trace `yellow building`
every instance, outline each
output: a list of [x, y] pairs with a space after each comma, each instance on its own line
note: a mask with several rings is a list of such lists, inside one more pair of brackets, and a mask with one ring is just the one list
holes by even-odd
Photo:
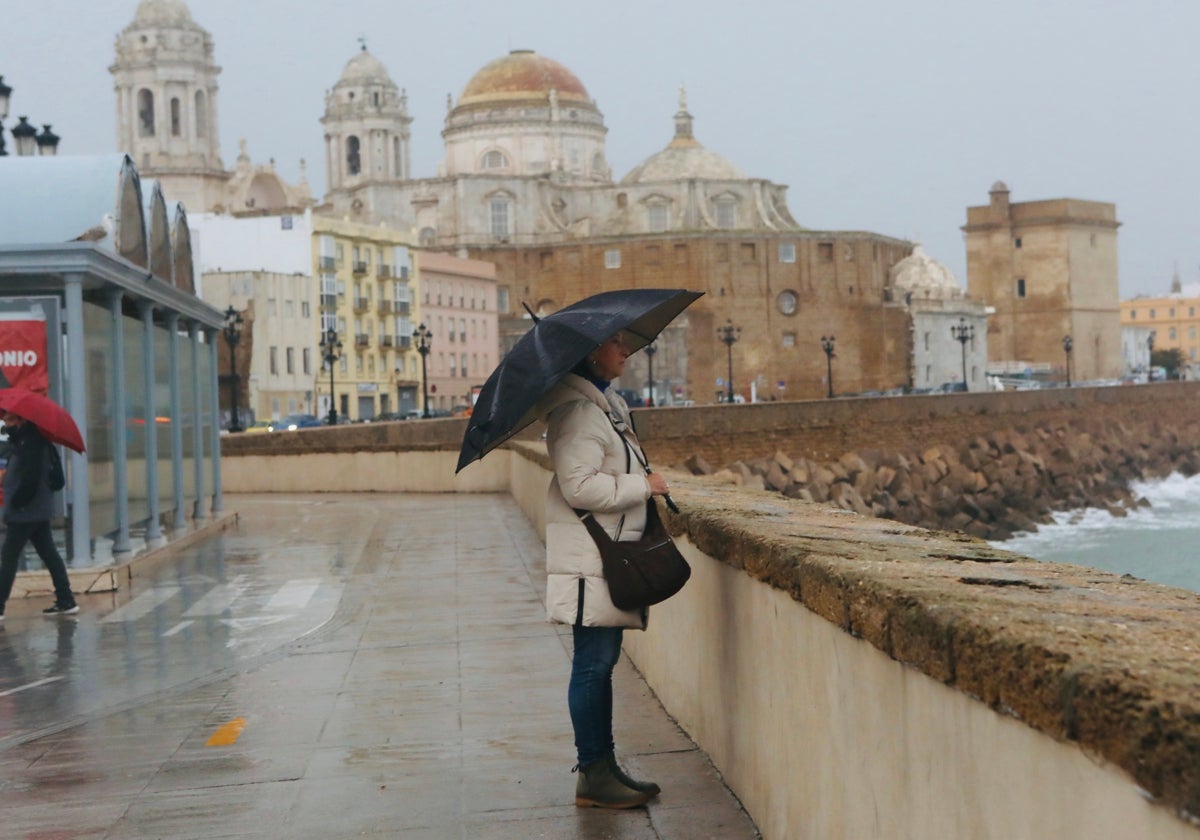
[[1141, 296], [1120, 302], [1122, 327], [1139, 327], [1153, 330], [1155, 349], [1179, 349], [1187, 362], [1196, 363], [1200, 358], [1200, 298], [1200, 289], [1194, 288], [1189, 292], [1178, 291], [1166, 296], [1156, 297]]
[[312, 245], [313, 275], [317, 280], [319, 318], [314, 342], [321, 347], [322, 362], [334, 357], [332, 385], [328, 366], [323, 363], [315, 385], [317, 414], [323, 418], [329, 415], [331, 388], [338, 416], [360, 421], [420, 408], [420, 359], [412, 341], [419, 320], [416, 271], [408, 234], [384, 227], [312, 215]]

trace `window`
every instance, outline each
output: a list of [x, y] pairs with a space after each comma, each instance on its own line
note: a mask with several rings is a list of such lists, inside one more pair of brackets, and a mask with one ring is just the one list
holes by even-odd
[[269, 348], [269, 373], [273, 375], [278, 374], [277, 353], [277, 349], [274, 345]]
[[1169, 328], [1169, 340], [1177, 340], [1177, 329], [1173, 326]]
[[666, 204], [654, 204], [647, 207], [647, 218], [648, 230], [653, 233], [664, 232], [668, 229], [669, 222], [668, 217], [668, 208]]
[[347, 154], [346, 159], [347, 173], [352, 176], [360, 174], [361, 169], [360, 142], [358, 136], [350, 135], [347, 140]]
[[1153, 320], [1156, 316], [1156, 311], [1153, 307], [1149, 311], [1149, 317]]
[[740, 248], [742, 262], [756, 262], [756, 243], [741, 243]]
[[457, 358], [455, 354], [451, 353], [449, 357], [449, 376], [454, 377], [457, 375], [456, 368], [457, 370]]
[[1026, 284], [1024, 278], [1018, 278], [1017, 283], [1017, 298], [1024, 298], [1026, 295]]
[[501, 313], [507, 313], [509, 310], [509, 291], [507, 287], [497, 287], [497, 311]]
[[1020, 237], [1016, 237], [1014, 241], [1015, 248], [1021, 248], [1022, 246], [1022, 240]]
[[674, 249], [675, 251], [675, 260], [676, 264], [686, 264], [688, 261], [688, 246], [685, 244], [676, 244]]
[[1189, 328], [1189, 338], [1193, 340], [1197, 339], [1197, 329], [1194, 325]]
[[207, 126], [207, 112], [205, 100], [205, 95], [203, 91], [197, 91], [194, 98], [195, 122], [195, 135], [198, 139], [206, 137], [208, 131]]
[[268, 298], [268, 316], [277, 316], [278, 312], [277, 301], [275, 298]]
[[310, 317], [310, 307], [308, 301], [301, 301], [300, 306], [300, 313], [302, 318], [306, 319]]
[[796, 332], [784, 332], [782, 336], [782, 346], [785, 348], [791, 348], [795, 346], [796, 342]]
[[311, 349], [306, 347], [302, 351], [302, 372], [305, 374], [311, 374]]
[[736, 203], [728, 199], [716, 201], [716, 223], [718, 228], [725, 229], [731, 229], [735, 227], [736, 221]]
[[181, 135], [181, 110], [180, 101], [177, 97], [173, 97], [170, 102], [171, 135], [177, 137]]
[[833, 242], [822, 242], [818, 244], [818, 259], [822, 262], [833, 262]]
[[928, 352], [930, 345], [930, 333], [927, 331], [923, 333], [923, 349]]
[[605, 269], [617, 269], [621, 267], [621, 253], [619, 249], [606, 249], [604, 253]]
[[1170, 306], [1169, 311], [1169, 317], [1174, 319], [1175, 315], [1175, 308]]
[[790, 316], [796, 313], [798, 301], [798, 296], [794, 291], [788, 290], [783, 290], [777, 297], [777, 307], [781, 314]]
[[1137, 316], [1137, 310], [1131, 310], [1130, 313], [1130, 319], [1132, 320], [1136, 320]]
[[729, 248], [728, 243], [721, 242], [716, 244], [716, 261], [724, 263], [729, 261]]
[[285, 357], [286, 373], [291, 374], [295, 374], [294, 363], [294, 348], [289, 347], [285, 349]]
[[468, 376], [467, 353], [462, 353], [460, 359], [460, 366], [461, 376], [465, 378]]
[[294, 318], [295, 312], [294, 301], [290, 299], [286, 299], [284, 305], [284, 316], [288, 318]]
[[155, 135], [154, 97], [152, 92], [148, 89], [139, 89], [137, 100], [138, 114], [139, 136], [150, 137]]
[[508, 162], [505, 156], [502, 152], [495, 150], [487, 152], [483, 158], [482, 168], [486, 170], [489, 169], [501, 169], [508, 167]]
[[510, 221], [509, 217], [510, 203], [507, 199], [496, 198], [490, 201], [490, 225], [493, 236], [503, 239], [507, 239], [510, 232]]
[[778, 252], [778, 258], [780, 263], [796, 263], [796, 248], [795, 243], [779, 243]]

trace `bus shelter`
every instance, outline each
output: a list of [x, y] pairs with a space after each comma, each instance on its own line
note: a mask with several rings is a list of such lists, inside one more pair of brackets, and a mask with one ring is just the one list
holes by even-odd
[[216, 344], [224, 314], [197, 298], [190, 236], [183, 204], [169, 208], [157, 183], [141, 180], [129, 155], [102, 156], [0, 157], [0, 368], [0, 387], [45, 381], [47, 394], [68, 409], [84, 436], [87, 453], [66, 453], [68, 483], [62, 494], [60, 513], [65, 517], [68, 563], [73, 567], [95, 566], [110, 552], [115, 558], [133, 551], [136, 540], [152, 545], [222, 510]]

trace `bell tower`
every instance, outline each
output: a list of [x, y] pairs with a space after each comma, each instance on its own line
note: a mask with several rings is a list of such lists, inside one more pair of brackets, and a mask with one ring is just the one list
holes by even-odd
[[218, 67], [215, 63], [212, 36], [193, 20], [184, 0], [141, 0], [133, 21], [115, 39], [115, 61], [109, 69], [115, 81], [118, 148], [131, 154], [143, 177], [158, 179], [170, 199], [183, 201], [193, 211], [206, 210], [219, 201], [223, 187], [230, 177], [220, 158], [217, 117]]

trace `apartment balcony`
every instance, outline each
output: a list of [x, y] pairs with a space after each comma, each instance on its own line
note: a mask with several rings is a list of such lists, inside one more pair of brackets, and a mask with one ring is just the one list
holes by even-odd
[[398, 275], [399, 279], [405, 280], [409, 278], [410, 270], [408, 266], [403, 266], [399, 268], [399, 273]]
[[320, 297], [320, 307], [324, 310], [336, 310], [338, 301], [338, 296], [335, 294], [322, 294]]
[[411, 336], [397, 336], [397, 343], [396, 345], [399, 350], [407, 350], [412, 348], [412, 340]]
[[370, 342], [370, 334], [360, 333], [355, 335], [355, 345], [360, 348], [369, 346]]
[[355, 297], [353, 307], [355, 313], [362, 313], [367, 312], [370, 308], [370, 300], [365, 297]]
[[394, 313], [401, 316], [406, 316], [410, 315], [411, 305], [408, 301], [396, 301], [394, 304]]
[[393, 267], [388, 264], [379, 264], [377, 267], [377, 276], [381, 279], [393, 278]]
[[381, 334], [380, 339], [380, 345], [383, 347], [392, 347], [394, 344], [394, 337], [389, 334]]
[[385, 299], [378, 300], [378, 313], [382, 315], [387, 315], [392, 313], [393, 309], [393, 302]]
[[364, 261], [353, 261], [353, 266], [352, 268], [354, 275], [365, 275], [368, 271], [369, 264]]
[[319, 258], [319, 268], [322, 270], [336, 270], [336, 262], [334, 257], [323, 256]]

